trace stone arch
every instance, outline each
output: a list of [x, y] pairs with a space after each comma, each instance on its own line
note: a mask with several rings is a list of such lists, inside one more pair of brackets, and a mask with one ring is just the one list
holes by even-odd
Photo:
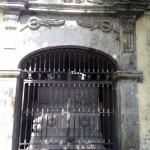
[[111, 60], [114, 65], [116, 66], [116, 70], [117, 70], [119, 69], [118, 60], [116, 60], [108, 53], [106, 53], [98, 49], [87, 47], [83, 46], [69, 45], [64, 45], [60, 46], [56, 46], [52, 47], [54, 46], [49, 47], [41, 48], [37, 50], [34, 50], [28, 53], [20, 59], [19, 63], [18, 64], [18, 68], [21, 69], [21, 66], [23, 62], [31, 56], [39, 52], [52, 50], [53, 49], [62, 49], [69, 48], [67, 49], [71, 48], [70, 49], [74, 48], [79, 49], [90, 51], [92, 51], [101, 55]]
[[[114, 104], [109, 104], [113, 102], [112, 101], [114, 93], [114, 82], [112, 78], [114, 73], [117, 69], [116, 61], [111, 57], [97, 50], [80, 47], [57, 47], [49, 49], [40, 50], [33, 52], [24, 57], [20, 62], [18, 67], [26, 72], [26, 76], [24, 82], [22, 99], [23, 103], [20, 125], [20, 139], [19, 144], [21, 149], [25, 149], [27, 147], [32, 149], [43, 148], [48, 148], [43, 142], [43, 147], [36, 147], [33, 143], [33, 146], [30, 141], [36, 138], [32, 136], [32, 132], [36, 131], [36, 134], [40, 134], [35, 128], [37, 121], [34, 125], [34, 112], [31, 112], [34, 107], [32, 107], [33, 103], [39, 103], [31, 100], [36, 94], [36, 98], [38, 93], [42, 94], [37, 90], [41, 88], [42, 91], [47, 91], [44, 86], [49, 87], [50, 92], [54, 84], [59, 87], [54, 87], [58, 90], [60, 86], [64, 87], [61, 89], [64, 93], [58, 92], [65, 95], [67, 92], [64, 85], [66, 80], [68, 80], [75, 85], [73, 93], [75, 97], [75, 91], [79, 90], [83, 90], [81, 95], [89, 94], [86, 88], [91, 87], [90, 91], [94, 92], [93, 96], [98, 98], [98, 99], [102, 98], [102, 100], [95, 101], [93, 98], [93, 103], [90, 107], [94, 106], [93, 111], [97, 111], [97, 120], [99, 117], [103, 118], [96, 122], [97, 126], [97, 131], [95, 131], [94, 123], [92, 124], [93, 119], [92, 115], [87, 118], [87, 113], [85, 116], [81, 116], [77, 115], [76, 118], [80, 123], [77, 128], [84, 128], [84, 130], [89, 126], [89, 135], [95, 136], [96, 132], [102, 130], [98, 136], [96, 136], [100, 138], [97, 145], [92, 145], [92, 141], [89, 145], [90, 148], [98, 149], [99, 148], [107, 148], [114, 149], [115, 141], [113, 141], [114, 133], [112, 133], [111, 128], [109, 124], [113, 119], [114, 116], [110, 117], [111, 118], [109, 121], [109, 115], [114, 114]], [[58, 59], [58, 54], [64, 52], [68, 55], [67, 58], [67, 65], [73, 57], [73, 60], [78, 59], [79, 63], [75, 73], [70, 70], [68, 66], [61, 69], [61, 67], [52, 68], [53, 71], [45, 70], [45, 74], [44, 78], [38, 78], [39, 72], [43, 70], [35, 69], [38, 67], [32, 68], [35, 64], [39, 66], [48, 63], [43, 61], [45, 57], [47, 62], [48, 60], [47, 55], [52, 54], [53, 56], [52, 61], [62, 61], [67, 56]], [[41, 117], [46, 117], [46, 124], [50, 124], [49, 127], [53, 127], [57, 124], [56, 117], [46, 114]], [[58, 72], [61, 71], [66, 73], [68, 69], [66, 78], [62, 77]], [[74, 57], [74, 53], [79, 57], [82, 55], [81, 59], [86, 59], [82, 62], [78, 57]], [[65, 141], [69, 141], [67, 142], [70, 143], [70, 136], [68, 139], [66, 132], [66, 137]], [[88, 77], [83, 79], [79, 77], [82, 74]], [[45, 136], [53, 132], [46, 130]], [[79, 70], [80, 62], [85, 64]], [[78, 149], [79, 145], [74, 145], [73, 148]], [[99, 63], [100, 58], [103, 60], [103, 64]], [[49, 73], [55, 75], [48, 78]], [[62, 85], [58, 83], [60, 80], [64, 82]], [[73, 139], [71, 139], [75, 142], [79, 135]], [[98, 103], [103, 103], [103, 109]], [[87, 106], [87, 111], [91, 109], [88, 105]], [[68, 76], [71, 71], [70, 77], [72, 78], [68, 79]], [[48, 69], [52, 66], [48, 64]], [[84, 96], [84, 99], [88, 99], [88, 97]], [[71, 66], [76, 65], [77, 61]], [[100, 106], [100, 109], [95, 107], [95, 105], [99, 107]], [[103, 121], [102, 125], [100, 125], [101, 120]], [[96, 61], [98, 64], [95, 68]], [[39, 84], [42, 84], [42, 86], [38, 87]], [[85, 144], [81, 145], [86, 148]], [[34, 75], [30, 72], [34, 71]], [[58, 79], [59, 74], [61, 79]], [[42, 64], [38, 62], [41, 60]], [[100, 74], [101, 78], [97, 76]], [[102, 67], [104, 66], [104, 72]], [[78, 89], [75, 89], [77, 85]], [[42, 130], [42, 124], [40, 128]], [[70, 97], [73, 98], [72, 94]], [[71, 51], [71, 56], [69, 55]], [[36, 63], [34, 62], [36, 58]], [[108, 68], [108, 63], [110, 65]], [[88, 70], [90, 66], [90, 71]], [[29, 82], [32, 80], [34, 82]], [[82, 85], [83, 81], [85, 83]], [[52, 92], [56, 94], [55, 91]], [[62, 109], [67, 109], [66, 107]], [[74, 127], [75, 131], [77, 129]], [[81, 55], [78, 55], [79, 52]], [[100, 117], [98, 114], [101, 114]], [[68, 104], [68, 100], [66, 103]], [[63, 135], [63, 131], [61, 131]], [[101, 137], [103, 134], [103, 138]], [[67, 146], [67, 144], [63, 147]], [[52, 149], [54, 148], [52, 145]], [[91, 97], [91, 95], [88, 96]], [[68, 124], [65, 125], [68, 126]], [[111, 127], [114, 128], [114, 126]], [[90, 131], [93, 130], [93, 132]]]

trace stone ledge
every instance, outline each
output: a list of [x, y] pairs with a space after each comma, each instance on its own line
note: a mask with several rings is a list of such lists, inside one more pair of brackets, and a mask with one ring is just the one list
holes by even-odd
[[143, 73], [141, 72], [134, 72], [122, 71], [118, 71], [114, 73], [113, 78], [116, 80], [137, 80], [139, 82], [143, 82]]
[[0, 78], [15, 78], [19, 77], [23, 78], [24, 74], [22, 70], [20, 69], [16, 69], [18, 70], [0, 70]]
[[0, 8], [4, 10], [17, 10], [29, 12], [35, 12], [39, 13], [40, 12], [51, 13], [55, 13], [74, 14], [108, 14], [125, 13], [133, 15], [141, 15], [148, 7], [148, 3], [136, 2], [133, 3], [129, 2], [115, 2], [112, 4], [107, 4], [92, 5], [74, 4], [49, 4], [39, 3], [24, 1], [22, 2], [0, 2]]

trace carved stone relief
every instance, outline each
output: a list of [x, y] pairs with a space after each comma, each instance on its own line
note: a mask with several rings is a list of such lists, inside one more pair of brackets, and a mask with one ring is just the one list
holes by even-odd
[[117, 40], [119, 35], [119, 30], [118, 32], [115, 28], [114, 30], [113, 24], [110, 20], [106, 19], [104, 19], [97, 22], [93, 22], [88, 20], [86, 20], [77, 21], [77, 24], [80, 26], [90, 28], [90, 31], [97, 29], [99, 29], [104, 32], [111, 32], [112, 31], [115, 36], [114, 36]]
[[3, 27], [3, 32], [4, 36], [3, 34], [2, 45], [3, 49], [15, 50], [16, 48], [17, 31], [17, 27], [19, 16], [19, 12], [17, 11], [6, 11], [8, 12], [4, 12], [3, 21], [4, 29]]
[[103, 4], [103, 1], [101, 0], [61, 0], [65, 3], [86, 3], [99, 4]]
[[134, 50], [134, 44], [133, 46], [134, 42], [134, 32], [135, 24], [135, 20], [132, 16], [132, 18], [125, 16], [127, 17], [122, 17], [121, 19], [122, 35], [122, 39], [123, 37], [122, 41], [123, 51], [126, 52], [133, 52]]
[[47, 19], [49, 18], [42, 19], [35, 17], [30, 17], [30, 18], [27, 23], [20, 31], [22, 31], [28, 27], [29, 28], [32, 30], [35, 30], [40, 28], [40, 26], [45, 26], [49, 28], [51, 28], [51, 26], [60, 26], [65, 24], [65, 21], [64, 20], [52, 19]]
[[15, 30], [17, 27], [17, 23], [19, 16], [20, 15], [16, 12], [12, 11], [9, 12], [4, 15], [4, 23], [5, 29], [8, 29], [13, 30], [11, 29]]

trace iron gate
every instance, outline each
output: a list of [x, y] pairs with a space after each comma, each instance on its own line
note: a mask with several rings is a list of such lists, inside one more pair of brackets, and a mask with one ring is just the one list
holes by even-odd
[[94, 52], [90, 51], [75, 49], [68, 49], [56, 49], [37, 53], [33, 55], [22, 64], [22, 67], [26, 74], [23, 85], [22, 104], [22, 110], [21, 114], [19, 149], [42, 150], [51, 150], [58, 149], [56, 150], [67, 149], [73, 150], [90, 149], [99, 150], [110, 149], [114, 149], [114, 88], [114, 83], [112, 77], [113, 72], [116, 70], [115, 65], [106, 57]]

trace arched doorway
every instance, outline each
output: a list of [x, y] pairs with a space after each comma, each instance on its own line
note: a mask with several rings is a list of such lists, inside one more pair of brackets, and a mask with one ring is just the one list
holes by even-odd
[[58, 49], [54, 49], [38, 52], [32, 55], [22, 63], [21, 67], [26, 74], [23, 83], [22, 106], [20, 126], [19, 145], [18, 149], [47, 150], [51, 150], [58, 149], [56, 150], [67, 149], [73, 150], [84, 149], [93, 149], [97, 150], [104, 149], [115, 149], [115, 126], [114, 128], [115, 113], [114, 82], [112, 77], [114, 72], [116, 71], [116, 66], [112, 61], [105, 56], [97, 52], [82, 49], [72, 48], [60, 48]]

